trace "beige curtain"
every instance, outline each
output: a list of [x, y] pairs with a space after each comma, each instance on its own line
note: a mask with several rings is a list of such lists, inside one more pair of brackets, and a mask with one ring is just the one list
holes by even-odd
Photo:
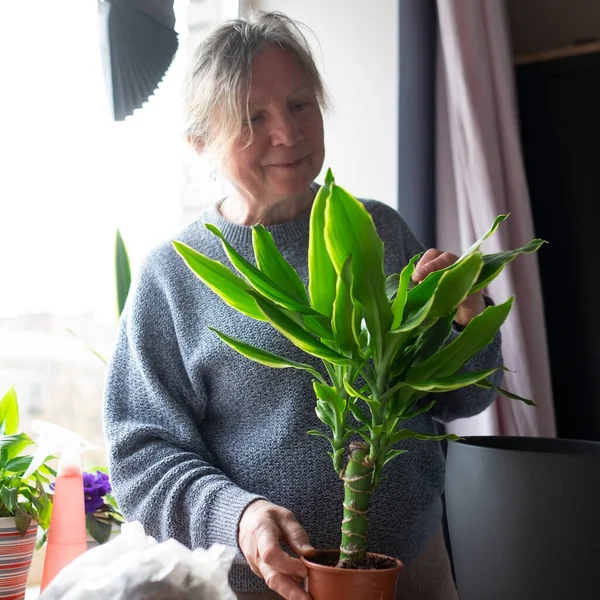
[[[502, 0], [437, 0], [440, 36], [437, 86], [436, 145], [437, 180], [436, 203], [438, 246], [459, 254], [484, 232], [499, 213], [512, 213], [483, 248], [490, 252], [521, 246], [535, 236], [520, 146], [508, 28]], [[495, 435], [556, 436], [548, 355], [538, 266], [536, 256], [524, 255], [513, 262], [489, 288], [490, 295], [499, 302], [516, 295], [512, 313], [502, 329], [505, 365], [515, 372], [505, 374], [504, 386], [510, 391], [535, 400], [537, 408], [501, 397], [483, 414], [451, 423], [448, 429], [462, 435]]]

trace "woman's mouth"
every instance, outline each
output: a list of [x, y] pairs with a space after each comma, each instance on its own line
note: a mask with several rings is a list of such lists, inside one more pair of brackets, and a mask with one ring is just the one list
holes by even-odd
[[303, 157], [299, 159], [291, 162], [283, 163], [279, 163], [270, 165], [279, 168], [291, 169], [296, 167], [303, 163], [306, 158], [307, 157]]

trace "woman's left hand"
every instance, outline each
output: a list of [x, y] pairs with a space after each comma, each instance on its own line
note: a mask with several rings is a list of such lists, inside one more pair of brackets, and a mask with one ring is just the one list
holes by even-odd
[[[425, 279], [430, 273], [443, 269], [455, 263], [459, 259], [455, 254], [434, 249], [429, 249], [423, 255], [416, 265], [412, 279], [415, 283], [419, 283]], [[476, 316], [482, 313], [486, 306], [481, 291], [469, 296], [468, 296], [458, 308], [454, 321], [462, 326], [466, 325]]]

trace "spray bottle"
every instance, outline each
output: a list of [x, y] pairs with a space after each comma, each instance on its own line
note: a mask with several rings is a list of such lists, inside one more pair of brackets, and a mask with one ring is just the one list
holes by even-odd
[[37, 441], [38, 449], [25, 476], [35, 471], [49, 455], [60, 455], [55, 486], [41, 586], [42, 592], [62, 568], [87, 550], [84, 491], [81, 462], [81, 453], [86, 450], [97, 448], [70, 430], [42, 421], [34, 421], [31, 428], [39, 434]]

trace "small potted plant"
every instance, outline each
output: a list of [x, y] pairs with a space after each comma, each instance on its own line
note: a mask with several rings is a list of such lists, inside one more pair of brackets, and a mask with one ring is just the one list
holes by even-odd
[[112, 488], [108, 474], [102, 468], [97, 468], [95, 473], [89, 472], [83, 472], [84, 496], [86, 519], [86, 528], [88, 536], [88, 549], [95, 546], [106, 542], [120, 532], [120, 528], [125, 520], [118, 508], [115, 498], [111, 494]]
[[[451, 332], [456, 309], [467, 296], [483, 289], [519, 254], [535, 252], [544, 241], [536, 239], [519, 249], [483, 256], [479, 247], [507, 216], [500, 215], [487, 233], [453, 265], [431, 274], [417, 286], [410, 283], [419, 256], [414, 256], [400, 274], [384, 275], [384, 247], [372, 219], [362, 203], [335, 184], [330, 171], [311, 208], [308, 261], [309, 271], [309, 290], [279, 252], [269, 232], [259, 224], [252, 228], [257, 267], [236, 251], [212, 223], [205, 226], [220, 239], [230, 261], [242, 277], [236, 276], [224, 265], [177, 241], [173, 245], [191, 270], [228, 304], [250, 317], [268, 322], [304, 352], [322, 359], [324, 368], [321, 372], [308, 365], [289, 360], [214, 330], [225, 343], [247, 358], [271, 367], [304, 369], [312, 374], [318, 419], [331, 431], [313, 430], [307, 433], [326, 438], [336, 474], [344, 481], [344, 499], [340, 498], [341, 542], [339, 550], [317, 553], [317, 559], [306, 562], [310, 572], [305, 586], [315, 600], [363, 598], [366, 588], [374, 599], [393, 599], [400, 563], [394, 558], [369, 556], [367, 540], [370, 504], [385, 465], [406, 451], [397, 446], [407, 439], [436, 440], [456, 437], [426, 435], [409, 430], [403, 425], [407, 420], [432, 408], [436, 398], [429, 395], [475, 385], [486, 388], [496, 387], [487, 379], [498, 369], [464, 373], [459, 371], [468, 359], [492, 341], [510, 311], [512, 300], [487, 308], [457, 335]], [[516, 399], [525, 400], [498, 388], [499, 392]]]
[[24, 598], [26, 583], [37, 538], [43, 539], [49, 523], [51, 511], [51, 493], [47, 490], [55, 473], [44, 461], [29, 477], [23, 477], [33, 458], [34, 453], [28, 451], [36, 443], [26, 434], [19, 431], [19, 413], [17, 395], [13, 387], [6, 392], [0, 403], [0, 553], [2, 557], [2, 569], [0, 569], [0, 591], [8, 593], [14, 599]]

